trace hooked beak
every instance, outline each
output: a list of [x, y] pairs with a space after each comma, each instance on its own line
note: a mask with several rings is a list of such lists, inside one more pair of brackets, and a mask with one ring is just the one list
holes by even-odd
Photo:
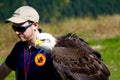
[[42, 40], [36, 40], [35, 42], [35, 46], [38, 46], [44, 43], [44, 41]]

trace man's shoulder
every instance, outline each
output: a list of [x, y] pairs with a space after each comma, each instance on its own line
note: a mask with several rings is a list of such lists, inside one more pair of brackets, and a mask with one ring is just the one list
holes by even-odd
[[20, 41], [16, 42], [16, 43], [14, 47], [20, 47], [18, 48], [23, 47], [27, 46], [27, 43]]

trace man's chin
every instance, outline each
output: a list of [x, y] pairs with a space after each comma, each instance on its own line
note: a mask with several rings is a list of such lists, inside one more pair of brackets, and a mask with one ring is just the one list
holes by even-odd
[[26, 42], [26, 39], [24, 39], [20, 38], [21, 43], [22, 42]]

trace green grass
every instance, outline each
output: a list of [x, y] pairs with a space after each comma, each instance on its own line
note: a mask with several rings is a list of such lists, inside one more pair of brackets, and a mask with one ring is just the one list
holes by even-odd
[[[119, 62], [120, 58], [120, 36], [115, 36], [117, 37], [112, 38], [97, 40], [94, 41], [94, 40], [91, 41], [90, 39], [89, 44], [91, 46], [97, 46], [97, 45], [101, 46], [98, 50], [101, 54], [105, 63], [108, 67], [109, 68], [111, 73], [110, 80], [119, 80], [120, 78], [120, 74], [119, 76], [120, 72], [120, 60]], [[15, 80], [14, 72], [13, 72], [4, 80]], [[1, 58], [0, 61], [0, 63], [4, 61], [3, 60], [6, 58]]]
[[[75, 19], [74, 18], [65, 20], [59, 22], [48, 24], [40, 24], [39, 28], [41, 28], [46, 32], [48, 32], [56, 36], [63, 35], [69, 32], [77, 33], [77, 34], [90, 44], [91, 47], [96, 46], [96, 48], [102, 55], [103, 59], [105, 63], [108, 67], [109, 68], [111, 73], [110, 80], [119, 80], [120, 78], [120, 57], [120, 32], [120, 15], [114, 15], [112, 16], [101, 16], [97, 19], [93, 20], [95, 19], [86, 18], [82, 19], [81, 18]], [[10, 52], [15, 43], [19, 40], [18, 39], [15, 34], [11, 27], [11, 25], [9, 22], [8, 24], [0, 23], [0, 64], [4, 61], [6, 57]], [[15, 75], [13, 71], [5, 80], [15, 80]]]
[[[15, 72], [13, 71], [4, 79], [7, 80], [15, 80]], [[6, 59], [5, 55], [4, 56], [0, 56], [0, 63], [1, 65], [3, 61], [4, 63], [5, 57]]]
[[111, 73], [110, 80], [119, 80], [120, 78], [120, 74], [119, 76], [120, 72], [120, 36], [117, 36], [113, 38], [99, 40], [95, 41], [90, 41], [90, 44], [91, 46], [96, 45], [100, 45], [101, 47], [98, 51], [101, 53], [104, 61], [107, 65], [110, 70]]
[[5, 79], [6, 80], [15, 80], [15, 72], [11, 72]]

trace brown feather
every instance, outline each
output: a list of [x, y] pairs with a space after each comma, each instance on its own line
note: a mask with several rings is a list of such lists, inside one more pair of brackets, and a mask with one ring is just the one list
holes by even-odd
[[54, 61], [54, 64], [56, 68], [63, 78], [63, 80], [108, 80], [110, 75], [109, 69], [106, 66], [103, 62], [102, 58], [101, 60], [101, 55], [96, 51], [91, 48], [84, 40], [76, 36], [75, 33], [73, 36], [70, 32], [70, 34], [68, 34], [64, 36], [56, 38], [57, 39], [57, 43], [54, 48], [51, 52], [51, 55]]

